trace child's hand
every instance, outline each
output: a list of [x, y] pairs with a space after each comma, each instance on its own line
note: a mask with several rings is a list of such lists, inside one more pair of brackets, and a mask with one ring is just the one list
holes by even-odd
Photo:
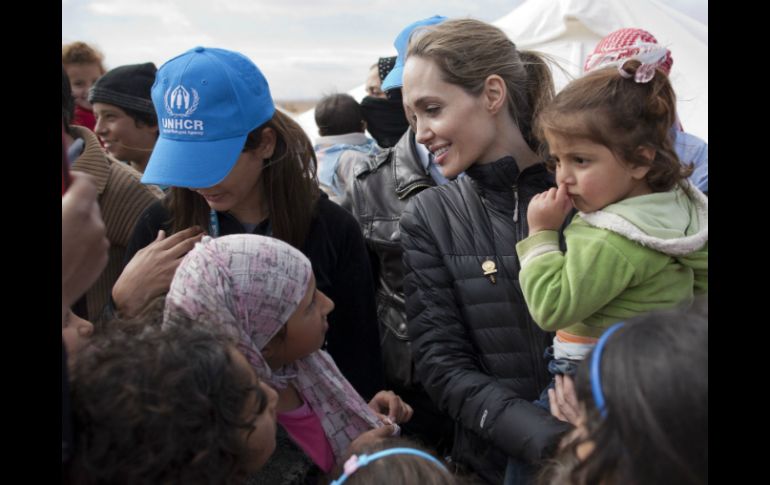
[[572, 203], [567, 194], [566, 185], [562, 184], [558, 189], [554, 188], [539, 194], [533, 197], [529, 204], [527, 215], [530, 236], [545, 230], [558, 230], [572, 207]]
[[371, 409], [387, 424], [394, 423], [403, 423], [408, 421], [412, 418], [413, 411], [412, 407], [405, 402], [397, 395], [391, 391], [380, 391], [374, 396], [368, 404]]
[[362, 449], [374, 443], [383, 439], [399, 435], [401, 429], [395, 424], [387, 424], [382, 426], [372, 429], [361, 434], [351, 442], [346, 451], [349, 454], [360, 453]]
[[124, 269], [113, 286], [112, 295], [116, 310], [120, 312], [121, 316], [127, 318], [134, 316], [148, 303], [154, 298], [168, 291], [175, 272], [184, 257], [204, 235], [200, 227], [195, 226], [178, 232], [166, 238], [164, 230], [159, 231], [155, 241], [137, 252]]
[[555, 388], [548, 391], [550, 406], [552, 415], [561, 420], [579, 426], [583, 417], [580, 406], [578, 402], [573, 382], [571, 378], [567, 376], [555, 375]]

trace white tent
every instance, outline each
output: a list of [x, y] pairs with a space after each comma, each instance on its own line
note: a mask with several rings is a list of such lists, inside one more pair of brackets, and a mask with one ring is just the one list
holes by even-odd
[[[653, 34], [659, 42], [670, 50], [674, 60], [670, 78], [677, 96], [678, 113], [685, 130], [708, 141], [708, 28], [703, 24], [655, 0], [527, 0], [507, 15], [492, 23], [504, 31], [520, 49], [533, 50], [549, 54], [573, 77], [581, 75], [585, 57], [591, 53], [600, 39], [611, 32], [623, 27], [642, 28]], [[299, 115], [298, 120], [312, 140], [318, 136], [314, 118], [314, 109]], [[558, 69], [554, 69], [557, 91], [568, 82], [568, 78]], [[362, 85], [348, 92], [360, 101], [365, 93]]]

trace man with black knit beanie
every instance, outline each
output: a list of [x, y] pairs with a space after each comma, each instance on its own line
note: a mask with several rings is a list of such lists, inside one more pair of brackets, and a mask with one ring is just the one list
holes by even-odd
[[151, 91], [157, 69], [153, 63], [142, 63], [117, 67], [104, 74], [90, 89], [88, 98], [93, 107], [97, 121], [94, 129], [106, 151], [117, 159], [128, 163], [142, 174], [158, 137], [157, 117], [151, 100]]

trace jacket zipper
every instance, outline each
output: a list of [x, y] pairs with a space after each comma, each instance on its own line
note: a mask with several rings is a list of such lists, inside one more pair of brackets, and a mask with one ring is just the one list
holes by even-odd
[[512, 186], [514, 197], [515, 204], [514, 211], [513, 220], [516, 224], [518, 222], [519, 216], [518, 211], [519, 213], [519, 200], [518, 187], [516, 183]]
[[[533, 368], [532, 368], [538, 389], [544, 389], [547, 384], [542, 382], [541, 363], [538, 357], [542, 358], [542, 354], [537, 353], [540, 349], [538, 339], [529, 324], [525, 323], [527, 338], [530, 348], [535, 351], [530, 353], [532, 360]], [[513, 221], [515, 224], [515, 230], [518, 235], [519, 240], [523, 240], [526, 236], [523, 232], [523, 224], [518, 224], [519, 220], [519, 202], [518, 183], [512, 185], [515, 206], [514, 207]]]

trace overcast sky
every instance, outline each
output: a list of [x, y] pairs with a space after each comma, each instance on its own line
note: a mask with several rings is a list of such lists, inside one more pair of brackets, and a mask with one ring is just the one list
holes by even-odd
[[[107, 69], [126, 64], [152, 61], [159, 67], [167, 60], [197, 45], [225, 48], [242, 52], [256, 63], [268, 79], [274, 99], [317, 98], [326, 93], [347, 91], [364, 82], [368, 68], [381, 56], [396, 55], [392, 40], [407, 23], [436, 14], [454, 17], [468, 16], [492, 22], [513, 10], [523, 0], [172, 0], [62, 0], [62, 43], [81, 40], [98, 47], [104, 54]], [[664, 3], [704, 23], [708, 23], [708, 0], [669, 0]]]

